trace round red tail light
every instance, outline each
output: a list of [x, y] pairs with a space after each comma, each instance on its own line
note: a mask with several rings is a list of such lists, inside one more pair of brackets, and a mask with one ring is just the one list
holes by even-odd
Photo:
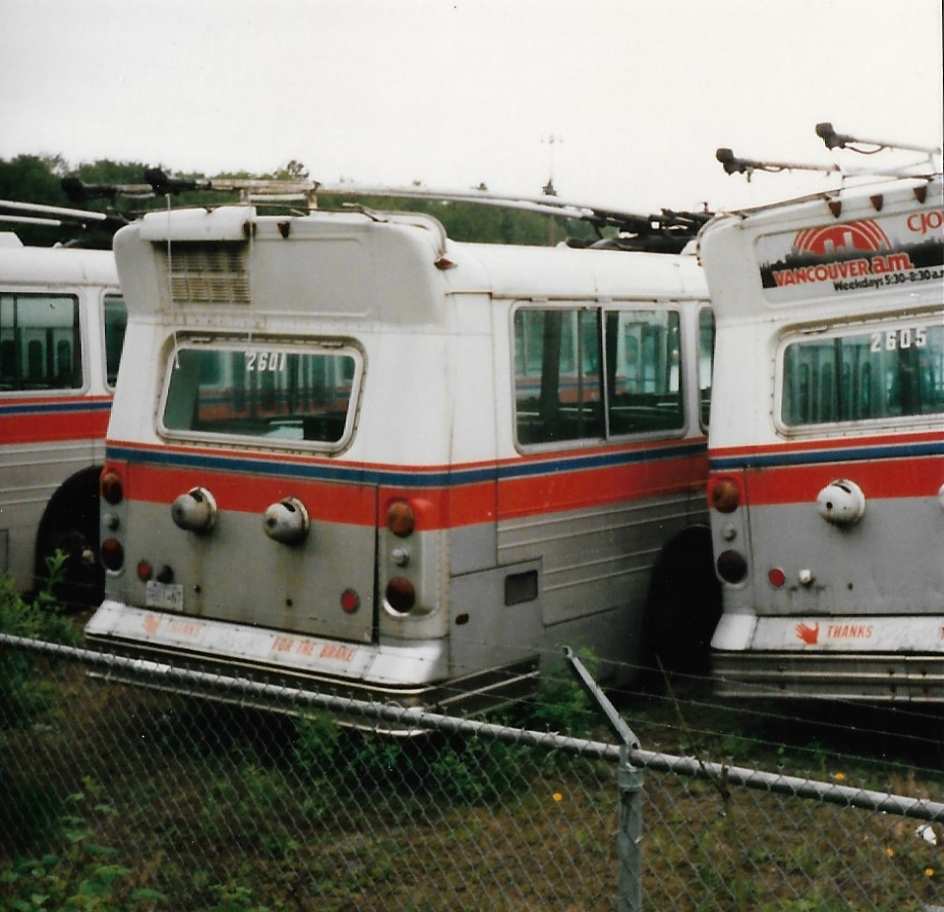
[[415, 523], [414, 511], [409, 503], [402, 500], [391, 502], [387, 511], [387, 525], [391, 532], [400, 537], [407, 537], [414, 531]]
[[734, 478], [723, 476], [709, 480], [708, 498], [710, 506], [722, 513], [727, 514], [732, 512], [739, 506], [741, 493], [738, 483]]
[[398, 576], [390, 579], [386, 587], [385, 594], [386, 601], [393, 611], [403, 614], [408, 613], [415, 604], [416, 595], [414, 586], [407, 578]]
[[102, 564], [109, 570], [114, 571], [118, 571], [123, 567], [124, 559], [124, 552], [123, 547], [120, 541], [114, 538], [107, 538], [101, 544], [100, 552]]
[[138, 579], [145, 583], [153, 577], [153, 567], [147, 560], [140, 560], [136, 568]]
[[779, 589], [783, 587], [786, 581], [785, 571], [777, 566], [769, 570], [768, 575], [768, 579], [772, 587]]
[[349, 588], [343, 591], [340, 598], [341, 606], [345, 613], [350, 614], [354, 614], [359, 609], [360, 603], [360, 598], [358, 594], [355, 590]]
[[123, 486], [120, 476], [114, 470], [107, 470], [102, 475], [100, 481], [100, 489], [102, 497], [110, 504], [116, 505], [123, 500]]

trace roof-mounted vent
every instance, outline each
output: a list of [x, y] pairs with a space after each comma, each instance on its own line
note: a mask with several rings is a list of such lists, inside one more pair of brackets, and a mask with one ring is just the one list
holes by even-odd
[[177, 241], [169, 243], [155, 243], [161, 270], [169, 277], [171, 304], [181, 306], [206, 304], [213, 305], [248, 305], [251, 299], [247, 264], [248, 242], [220, 241], [207, 242], [197, 241]]

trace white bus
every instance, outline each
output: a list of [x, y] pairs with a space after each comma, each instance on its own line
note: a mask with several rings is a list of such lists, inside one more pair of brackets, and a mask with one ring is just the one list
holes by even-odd
[[246, 205], [150, 214], [115, 235], [115, 253], [128, 308], [126, 351], [109, 428], [102, 484], [102, 558], [107, 569], [106, 598], [85, 629], [89, 640], [137, 655], [191, 657], [211, 667], [235, 666], [302, 678], [319, 686], [427, 705], [495, 698], [531, 683], [542, 658], [558, 643], [588, 644], [604, 659], [639, 664], [652, 646], [673, 657], [705, 649], [719, 609], [688, 599], [699, 580], [715, 589], [705, 503], [707, 414], [713, 322], [701, 271], [693, 255], [458, 243], [428, 214], [314, 210], [303, 216], [264, 216]]
[[717, 572], [723, 584], [724, 612], [713, 639], [713, 665], [717, 688], [722, 694], [944, 702], [944, 202], [939, 174], [850, 186], [804, 199], [716, 217], [700, 234], [700, 253], [717, 315], [716, 409], [711, 419], [709, 496]]
[[67, 554], [64, 586], [57, 592], [64, 601], [98, 605], [103, 593], [104, 574], [99, 561], [98, 474], [104, 459], [104, 440], [119, 363], [126, 315], [111, 251], [23, 246], [14, 232], [0, 232], [0, 573], [10, 575], [21, 590], [44, 586], [47, 558], [59, 548]]

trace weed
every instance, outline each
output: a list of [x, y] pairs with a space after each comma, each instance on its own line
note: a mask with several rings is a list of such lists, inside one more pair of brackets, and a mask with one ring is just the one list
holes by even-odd
[[42, 912], [55, 909], [64, 912], [119, 912], [126, 909], [154, 908], [166, 898], [162, 893], [147, 887], [135, 887], [132, 883], [132, 870], [117, 861], [118, 850], [96, 841], [94, 825], [116, 813], [110, 805], [100, 802], [90, 809], [84, 807], [89, 799], [99, 797], [99, 790], [93, 781], [85, 780], [89, 795], [83, 792], [71, 794], [67, 801], [73, 811], [60, 818], [60, 834], [64, 849], [61, 853], [49, 853], [37, 858], [23, 858], [15, 860], [0, 870], [0, 895], [4, 895], [12, 912]]
[[[79, 636], [74, 626], [57, 605], [52, 592], [62, 577], [65, 555], [58, 551], [47, 559], [48, 577], [47, 587], [29, 604], [17, 592], [10, 577], [0, 577], [0, 632], [22, 637], [40, 639], [69, 644], [77, 644]], [[0, 715], [9, 729], [25, 727], [50, 712], [56, 701], [57, 688], [52, 683], [34, 674], [38, 658], [22, 650], [3, 649], [0, 653], [0, 707], [3, 711]]]
[[207, 910], [207, 912], [276, 912], [275, 908], [255, 903], [253, 897], [253, 891], [249, 888], [236, 883], [215, 884], [209, 887], [215, 899], [214, 905]]
[[[533, 727], [567, 734], [576, 737], [588, 736], [598, 717], [591, 698], [583, 689], [574, 677], [562, 669], [541, 675], [538, 693], [528, 720]], [[587, 648], [579, 651], [580, 659], [592, 677], [596, 679], [599, 662], [596, 656]]]

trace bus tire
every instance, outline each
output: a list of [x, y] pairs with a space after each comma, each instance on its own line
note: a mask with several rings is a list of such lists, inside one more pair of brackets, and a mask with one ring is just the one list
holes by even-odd
[[71, 610], [100, 604], [104, 596], [104, 570], [99, 559], [99, 495], [98, 484], [101, 467], [90, 467], [69, 478], [53, 495], [42, 518], [37, 535], [35, 562], [35, 591], [43, 591], [48, 585], [47, 559], [60, 549], [66, 556], [62, 579], [52, 593], [64, 608]]
[[704, 526], [694, 526], [686, 529], [664, 547], [654, 567], [646, 609], [646, 645], [655, 670], [693, 674], [705, 674], [709, 666], [710, 640], [721, 614], [721, 588], [714, 571], [710, 530]]

